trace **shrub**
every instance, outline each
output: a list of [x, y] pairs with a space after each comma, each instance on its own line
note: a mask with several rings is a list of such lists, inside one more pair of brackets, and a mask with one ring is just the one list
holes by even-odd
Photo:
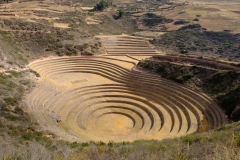
[[7, 84], [8, 80], [7, 82], [6, 77], [0, 77], [0, 84], [4, 84], [3, 85]]
[[87, 43], [83, 43], [85, 44], [79, 45], [74, 46], [74, 48], [80, 50], [78, 51], [83, 51], [89, 47], [90, 45]]
[[182, 30], [187, 29], [193, 29], [198, 28], [196, 29], [203, 27], [199, 24], [191, 24], [184, 26], [179, 29], [184, 29]]
[[15, 113], [23, 115], [24, 111], [23, 112], [22, 108], [18, 107], [17, 106], [14, 110]]
[[195, 143], [199, 141], [200, 141], [201, 138], [197, 136], [190, 136], [188, 135], [184, 137], [183, 136], [182, 141], [189, 144], [190, 145], [194, 143], [195, 141]]
[[177, 14], [181, 14], [185, 13], [185, 11], [181, 11]]
[[87, 55], [91, 56], [95, 54], [92, 53], [87, 51], [83, 51], [85, 52], [81, 52], [81, 55]]
[[70, 44], [66, 44], [65, 47], [65, 54], [71, 56], [72, 55], [76, 55], [77, 54], [77, 50], [73, 47], [74, 46]]
[[5, 103], [8, 105], [12, 105], [13, 106], [17, 104], [18, 103], [16, 99], [9, 97], [5, 98], [4, 99]]
[[7, 61], [7, 63], [13, 65], [13, 62], [11, 61]]
[[107, 0], [102, 0], [94, 6], [94, 11], [102, 11], [112, 5], [112, 2]]
[[75, 142], [71, 143], [70, 146], [71, 148], [75, 148], [79, 146], [79, 143]]
[[188, 21], [184, 20], [177, 20], [179, 21], [175, 21], [174, 24], [175, 25], [181, 25], [189, 23]]
[[180, 53], [183, 54], [188, 53], [188, 51], [186, 50], [181, 50]]
[[107, 145], [103, 142], [101, 141], [100, 141], [96, 144], [99, 146]]
[[31, 133], [27, 133], [25, 134], [21, 137], [25, 140], [30, 140], [34, 137], [33, 136]]
[[159, 24], [165, 24], [173, 22], [175, 20], [166, 18], [163, 16], [159, 16], [155, 14], [151, 13], [147, 13], [147, 14], [142, 15], [147, 18], [144, 18], [143, 21], [144, 25], [149, 26], [155, 26]]
[[234, 140], [237, 146], [240, 147], [240, 134], [234, 133], [233, 138], [234, 136]]
[[176, 78], [174, 77], [171, 79], [179, 83], [184, 83], [184, 80], [182, 76], [180, 76]]
[[114, 142], [113, 141], [109, 141], [107, 145], [110, 147], [113, 147], [114, 146]]
[[6, 72], [9, 73], [13, 76], [16, 77], [17, 77], [21, 75], [21, 72], [13, 71], [15, 70], [11, 70]]
[[20, 80], [19, 82], [24, 85], [30, 85], [30, 81], [28, 80]]
[[88, 144], [90, 143], [85, 142], [81, 143], [82, 148], [83, 147], [86, 147], [90, 145]]
[[7, 119], [11, 121], [19, 121], [21, 119], [19, 117], [9, 114], [8, 114], [4, 117]]
[[40, 74], [35, 71], [30, 69], [30, 72], [34, 73], [36, 76], [36, 77], [40, 77]]
[[122, 18], [125, 13], [121, 8], [118, 12], [118, 17], [121, 18]]
[[184, 80], [187, 80], [192, 78], [193, 77], [195, 76], [191, 73], [190, 73], [188, 74], [187, 74], [183, 76]]
[[0, 120], [0, 128], [4, 128], [5, 126]]
[[194, 18], [193, 21], [199, 21], [199, 19], [198, 18]]

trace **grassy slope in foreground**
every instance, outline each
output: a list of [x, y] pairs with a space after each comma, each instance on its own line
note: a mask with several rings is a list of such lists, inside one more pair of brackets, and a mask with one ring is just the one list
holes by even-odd
[[97, 159], [101, 160], [116, 159], [124, 159], [128, 160], [133, 159], [143, 159], [150, 160], [154, 159], [173, 160], [177, 159], [181, 160], [192, 159], [198, 159], [205, 160], [211, 159], [215, 160], [219, 159], [240, 160], [240, 151], [239, 153], [240, 141], [240, 137], [239, 133], [240, 129], [240, 123], [236, 122], [222, 127], [212, 131], [200, 134], [186, 136], [179, 138], [160, 141], [152, 140], [147, 141], [141, 140], [135, 141], [131, 143], [127, 142], [116, 143], [112, 142], [107, 143], [101, 142], [78, 143], [74, 142], [72, 143], [61, 141], [54, 141], [47, 138], [41, 140], [41, 143], [36, 143], [37, 139], [22, 139], [24, 140], [15, 139], [10, 142], [8, 141], [3, 141], [4, 137], [0, 136], [1, 141], [0, 145], [1, 149], [0, 152], [0, 158], [9, 159], [43, 159], [47, 160], [54, 159]]

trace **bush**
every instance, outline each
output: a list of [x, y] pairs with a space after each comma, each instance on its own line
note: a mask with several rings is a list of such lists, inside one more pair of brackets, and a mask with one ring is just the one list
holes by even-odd
[[171, 79], [179, 83], [184, 83], [184, 80], [182, 76], [180, 76], [176, 78], [174, 77]]
[[13, 106], [17, 104], [18, 102], [16, 99], [9, 97], [5, 98], [4, 99], [5, 103], [8, 105], [9, 105]]
[[202, 27], [200, 24], [190, 24], [185, 26], [184, 26], [179, 29], [185, 30], [183, 29], [198, 29]]
[[192, 78], [193, 77], [195, 76], [191, 73], [188, 74], [184, 75], [181, 77], [185, 80], [183, 81], [186, 81]]
[[13, 71], [15, 70], [9, 70], [11, 71], [6, 71], [6, 73], [10, 73], [12, 76], [17, 77], [21, 75], [21, 72]]
[[95, 54], [92, 53], [87, 51], [83, 51], [85, 52], [81, 52], [81, 55], [87, 55], [91, 56]]
[[75, 148], [79, 146], [79, 143], [75, 142], [71, 143], [70, 146], [71, 148]]
[[13, 121], [19, 121], [21, 119], [19, 117], [9, 114], [8, 114], [4, 117], [8, 120]]
[[188, 135], [184, 137], [183, 136], [182, 141], [189, 144], [190, 145], [197, 142], [201, 140], [201, 137], [195, 136], [190, 136]]
[[40, 77], [40, 74], [35, 71], [30, 69], [30, 72], [34, 73], [36, 77]]
[[199, 21], [199, 19], [198, 18], [194, 18], [193, 21]]
[[121, 18], [122, 18], [125, 13], [121, 8], [118, 12], [118, 17]]
[[5, 126], [0, 120], [0, 128], [4, 128]]
[[21, 109], [23, 108], [17, 107], [14, 109], [14, 112], [18, 114], [23, 115], [24, 111]]
[[177, 20], [179, 21], [175, 21], [174, 24], [175, 25], [181, 25], [189, 23], [188, 21], [182, 20]]
[[83, 147], [85, 147], [89, 146], [89, 143], [86, 142], [84, 143], [85, 142], [81, 143], [82, 148]]
[[23, 135], [22, 134], [22, 138], [25, 140], [29, 140], [33, 139], [33, 134], [29, 133], [27, 133]]
[[2, 76], [0, 76], [0, 84], [6, 85], [8, 81], [7, 81], [6, 77]]
[[147, 26], [155, 26], [159, 24], [165, 24], [173, 22], [175, 20], [166, 18], [163, 16], [159, 16], [155, 14], [151, 13], [148, 13], [143, 15], [145, 18], [143, 20], [144, 25]]
[[188, 51], [186, 50], [181, 50], [180, 53], [183, 54], [188, 53]]
[[94, 6], [94, 11], [102, 11], [112, 5], [112, 2], [107, 0], [102, 0]]
[[73, 47], [74, 46], [70, 44], [66, 44], [65, 47], [65, 54], [70, 56], [73, 55], [77, 55], [77, 50]]

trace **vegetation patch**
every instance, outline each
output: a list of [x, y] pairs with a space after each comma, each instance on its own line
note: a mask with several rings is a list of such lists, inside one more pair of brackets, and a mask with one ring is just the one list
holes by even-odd
[[183, 25], [189, 23], [189, 21], [183, 20], [178, 20], [174, 22], [174, 25]]
[[37, 72], [31, 69], [30, 68], [30, 72], [34, 73], [36, 77], [40, 77], [40, 74]]
[[94, 6], [94, 10], [97, 11], [102, 11], [107, 8], [111, 6], [112, 6], [112, 2], [108, 0], [102, 0]]
[[[239, 122], [226, 126], [231, 126], [224, 130], [216, 130], [211, 132], [199, 134], [189, 135], [183, 137], [172, 139], [167, 139], [162, 141], [152, 140], [137, 140], [133, 142], [107, 142], [107, 143], [99, 141], [100, 142], [68, 142], [52, 140], [48, 138], [41, 132], [36, 131], [34, 128], [23, 128], [11, 126], [7, 126], [6, 128], [12, 130], [17, 138], [18, 145], [13, 149], [5, 151], [4, 157], [7, 155], [13, 159], [24, 159], [24, 155], [30, 158], [37, 157], [40, 159], [48, 155], [49, 159], [55, 159], [56, 156], [62, 159], [131, 159], [135, 158], [140, 159], [183, 159], [181, 160], [190, 159], [201, 159], [205, 160], [210, 159], [217, 159], [219, 156], [225, 159], [238, 159], [239, 153], [240, 136], [237, 130], [239, 130]], [[1, 159], [4, 156], [0, 154]]]
[[238, 59], [239, 61], [240, 55], [240, 34], [235, 34], [227, 32], [217, 32], [207, 31], [198, 24], [189, 24], [191, 25], [184, 26], [178, 30], [166, 33], [163, 35], [150, 41], [153, 44], [157, 46], [163, 47], [167, 49], [181, 53], [202, 54], [212, 56], [216, 55], [222, 57]]
[[19, 102], [15, 99], [11, 97], [6, 97], [8, 98], [4, 98], [4, 100], [5, 104], [14, 106], [15, 105]]
[[155, 26], [159, 24], [165, 24], [173, 22], [173, 21], [172, 19], [168, 19], [163, 16], [159, 16], [155, 14], [151, 13], [147, 13], [143, 15], [143, 19], [142, 20], [144, 25], [149, 26]]

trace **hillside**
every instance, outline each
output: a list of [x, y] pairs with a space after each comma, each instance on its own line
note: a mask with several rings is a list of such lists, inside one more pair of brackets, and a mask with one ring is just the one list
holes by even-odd
[[240, 69], [239, 67], [229, 65], [229, 64], [218, 63], [213, 61], [207, 60], [184, 57], [168, 56], [169, 57], [159, 56], [155, 56], [153, 57], [139, 62], [137, 67], [160, 75], [163, 77], [185, 85], [194, 90], [205, 93], [209, 95], [222, 107], [229, 119], [237, 121], [239, 120], [239, 95]]
[[176, 53], [187, 54], [199, 56], [206, 56], [211, 57], [216, 59], [219, 58], [224, 58], [230, 61], [239, 61], [239, 50], [240, 34], [231, 33], [227, 31], [219, 32], [207, 31], [207, 29], [198, 24], [191, 24], [182, 27], [175, 31], [169, 32], [152, 40], [151, 39], [151, 43], [162, 48], [165, 52]]

